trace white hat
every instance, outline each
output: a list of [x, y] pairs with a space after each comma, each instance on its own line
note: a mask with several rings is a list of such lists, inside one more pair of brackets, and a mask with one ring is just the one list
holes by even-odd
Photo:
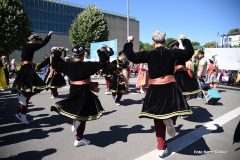
[[55, 51], [53, 50], [58, 50], [60, 48], [55, 46], [51, 48], [51, 52]]
[[214, 59], [213, 58], [209, 58], [209, 60], [214, 62]]
[[152, 40], [156, 42], [159, 42], [160, 43], [165, 41], [166, 33], [162, 32], [161, 32], [157, 30], [157, 31], [154, 32], [152, 36]]
[[33, 39], [40, 39], [40, 37], [36, 34], [32, 34], [32, 35], [28, 37], [28, 39], [29, 41]]

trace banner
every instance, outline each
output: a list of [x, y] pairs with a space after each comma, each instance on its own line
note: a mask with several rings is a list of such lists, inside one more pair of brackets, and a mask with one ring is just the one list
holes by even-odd
[[219, 69], [232, 70], [239, 70], [240, 68], [240, 48], [205, 48], [205, 54], [204, 56], [206, 59], [207, 60], [213, 57], [216, 59], [217, 65]]
[[90, 44], [90, 61], [99, 61], [99, 59], [97, 51], [99, 49], [103, 46], [106, 45], [112, 48], [114, 52], [114, 55], [110, 56], [110, 61], [112, 61], [116, 59], [117, 55], [117, 39], [113, 40], [107, 41], [105, 41], [93, 43]]

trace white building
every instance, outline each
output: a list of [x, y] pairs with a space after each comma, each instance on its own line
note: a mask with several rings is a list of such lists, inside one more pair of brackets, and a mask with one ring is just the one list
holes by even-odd
[[236, 34], [228, 35], [222, 35], [221, 37], [220, 46], [227, 47], [231, 47], [229, 46], [233, 47], [237, 47], [236, 46], [238, 47], [240, 44], [240, 33]]

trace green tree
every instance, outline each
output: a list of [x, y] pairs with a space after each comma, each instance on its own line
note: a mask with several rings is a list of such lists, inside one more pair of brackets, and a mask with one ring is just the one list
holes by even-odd
[[195, 46], [200, 46], [200, 43], [198, 42], [192, 42], [192, 45]]
[[208, 42], [204, 44], [204, 47], [207, 48], [216, 48], [217, 46], [217, 42], [213, 41], [212, 42]]
[[8, 55], [15, 50], [21, 49], [20, 48], [20, 47], [24, 42], [30, 34], [30, 24], [27, 16], [20, 1], [21, 0], [0, 0], [0, 55]]
[[144, 43], [140, 41], [139, 44], [140, 46], [139, 47], [140, 51], [144, 50], [145, 51], [149, 51], [153, 49], [154, 48], [153, 45], [152, 45], [148, 43]]
[[108, 30], [107, 22], [104, 17], [104, 15], [97, 7], [93, 5], [89, 5], [83, 12], [81, 12], [73, 22], [70, 27], [69, 32], [69, 38], [73, 45], [80, 44], [85, 45], [86, 49], [90, 49], [90, 43], [93, 42], [97, 42], [104, 41], [108, 40], [109, 31]]
[[235, 29], [230, 29], [228, 33], [228, 35], [240, 34], [240, 28], [233, 28]]

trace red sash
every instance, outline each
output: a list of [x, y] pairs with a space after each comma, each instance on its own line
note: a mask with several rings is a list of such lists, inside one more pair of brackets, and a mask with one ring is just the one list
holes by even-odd
[[156, 85], [163, 84], [167, 84], [172, 82], [176, 82], [175, 77], [172, 75], [166, 75], [166, 76], [153, 79], [149, 79], [149, 84]]
[[98, 88], [99, 84], [98, 82], [93, 82], [89, 80], [81, 80], [77, 81], [71, 81], [70, 84], [73, 85], [80, 85], [89, 84], [90, 88], [91, 91], [95, 92], [99, 92], [100, 88]]

